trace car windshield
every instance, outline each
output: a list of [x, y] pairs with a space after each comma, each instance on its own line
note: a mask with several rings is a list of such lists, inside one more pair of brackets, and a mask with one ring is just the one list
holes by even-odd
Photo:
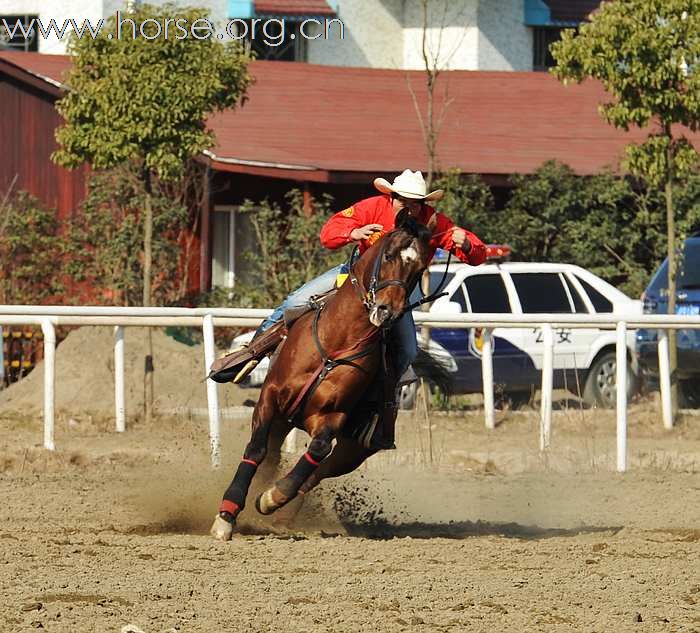
[[[430, 271], [430, 287], [429, 294], [435, 292], [443, 277], [444, 271]], [[417, 284], [412, 293], [410, 299], [410, 303], [414, 303], [422, 298], [423, 294]], [[442, 291], [450, 282], [454, 276], [454, 272], [448, 272], [442, 286]]]
[[[677, 282], [677, 286], [678, 290], [700, 289], [700, 238], [687, 241], [683, 250], [683, 257], [679, 262], [679, 272]], [[666, 259], [651, 282], [650, 289], [658, 293], [667, 288], [668, 270], [668, 261]]]

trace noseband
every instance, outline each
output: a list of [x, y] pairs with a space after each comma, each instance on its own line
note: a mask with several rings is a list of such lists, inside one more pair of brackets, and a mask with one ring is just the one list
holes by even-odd
[[[379, 253], [374, 263], [369, 286], [366, 294], [363, 290], [362, 285], [353, 270], [356, 255], [360, 246], [356, 245], [350, 258], [351, 263], [348, 274], [350, 280], [365, 308], [370, 312], [376, 307], [376, 293], [383, 288], [394, 285], [404, 289], [406, 302], [400, 316], [406, 312], [411, 311], [422, 304], [432, 302], [449, 293], [441, 291], [445, 283], [452, 253], [449, 253], [443, 275], [435, 291], [413, 303], [409, 303], [411, 292], [425, 269], [423, 268], [413, 275], [409, 282], [396, 279], [378, 281], [381, 270], [381, 264], [386, 246], [385, 242], [381, 244]], [[395, 319], [391, 319], [388, 324], [392, 323]]]
[[[383, 242], [380, 246], [379, 252], [374, 262], [372, 273], [368, 289], [364, 292], [360, 281], [355, 274], [351, 263], [349, 273], [349, 277], [352, 284], [368, 312], [377, 306], [376, 301], [376, 295], [378, 291], [390, 286], [398, 286], [404, 289], [407, 301], [418, 276], [414, 275], [410, 283], [397, 279], [392, 279], [379, 281], [381, 266], [387, 242]], [[351, 257], [350, 261], [354, 263], [354, 259], [359, 246], [356, 246]]]

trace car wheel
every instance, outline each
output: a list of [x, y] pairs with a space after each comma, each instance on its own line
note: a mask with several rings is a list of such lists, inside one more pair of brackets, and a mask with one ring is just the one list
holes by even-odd
[[700, 379], [696, 378], [697, 379], [687, 379], [679, 381], [679, 386], [680, 406], [683, 408], [700, 408]]
[[[616, 403], [616, 352], [606, 352], [596, 359], [589, 369], [587, 376], [583, 394], [583, 402], [591, 407], [596, 406], [607, 408], [613, 408]], [[627, 395], [628, 399], [635, 395], [637, 379], [628, 362], [627, 379]]]

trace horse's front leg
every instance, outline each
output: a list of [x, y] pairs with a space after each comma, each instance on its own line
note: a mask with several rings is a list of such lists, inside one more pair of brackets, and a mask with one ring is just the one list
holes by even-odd
[[342, 425], [347, 417], [345, 413], [333, 413], [331, 414], [318, 414], [311, 416], [307, 419], [306, 426], [312, 438], [307, 450], [287, 475], [278, 481], [275, 485], [258, 496], [256, 500], [256, 507], [261, 514], [268, 515], [283, 506], [296, 497], [299, 490], [304, 483], [319, 467], [323, 461], [332, 452], [332, 441], [337, 431]]
[[236, 519], [245, 506], [245, 501], [253, 478], [258, 468], [265, 458], [267, 451], [268, 436], [273, 423], [276, 410], [272, 404], [270, 397], [262, 393], [253, 413], [251, 438], [244, 451], [243, 458], [238, 466], [233, 479], [225, 492], [210, 532], [217, 539], [226, 541], [231, 538]]

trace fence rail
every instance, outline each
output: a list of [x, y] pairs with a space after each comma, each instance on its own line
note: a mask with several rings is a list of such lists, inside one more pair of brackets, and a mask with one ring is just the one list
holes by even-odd
[[[493, 391], [493, 357], [492, 334], [493, 328], [542, 327], [544, 348], [542, 374], [540, 424], [540, 448], [547, 451], [551, 442], [554, 327], [611, 329], [616, 331], [616, 365], [617, 471], [624, 472], [627, 468], [627, 351], [626, 336], [629, 329], [645, 328], [662, 330], [658, 345], [663, 424], [667, 428], [673, 427], [667, 329], [700, 329], [700, 317], [671, 315], [596, 315], [530, 314], [526, 315], [482, 314], [451, 314], [414, 312], [416, 324], [425, 324], [431, 327], [468, 328], [483, 327], [482, 372], [486, 428], [496, 428]], [[225, 308], [170, 308], [0, 305], [0, 325], [40, 325], [44, 336], [44, 448], [54, 451], [55, 355], [56, 342], [55, 327], [61, 325], [115, 326], [115, 412], [116, 432], [122, 432], [126, 430], [124, 375], [124, 327], [182, 326], [201, 327], [204, 341], [205, 375], [215, 358], [214, 330], [216, 326], [256, 326], [272, 311], [264, 309]], [[209, 423], [209, 436], [212, 466], [220, 465], [220, 418], [217, 383], [206, 380]]]

